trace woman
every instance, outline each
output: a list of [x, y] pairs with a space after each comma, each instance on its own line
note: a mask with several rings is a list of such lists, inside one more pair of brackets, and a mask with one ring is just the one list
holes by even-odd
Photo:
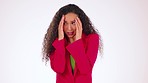
[[101, 47], [101, 44], [99, 44], [100, 36], [94, 28], [91, 22], [87, 16], [83, 11], [82, 9], [81, 9], [77, 6], [73, 4], [69, 4], [65, 6], [59, 9], [59, 10], [55, 15], [48, 29], [44, 39], [43, 46], [43, 58], [46, 62], [50, 59], [51, 68], [56, 72], [56, 83], [92, 83], [92, 72], [93, 66], [95, 62], [97, 57], [98, 49], [99, 48]]

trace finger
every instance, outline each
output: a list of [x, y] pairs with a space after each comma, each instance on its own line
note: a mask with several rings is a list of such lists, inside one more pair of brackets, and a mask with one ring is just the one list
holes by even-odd
[[61, 27], [63, 27], [64, 21], [64, 16], [63, 14], [61, 21]]
[[82, 24], [79, 18], [78, 17], [76, 18], [79, 24], [79, 26], [82, 26]]
[[80, 20], [77, 16], [76, 20], [78, 27], [79, 31], [82, 31], [82, 25]]
[[76, 31], [76, 35], [74, 37], [75, 40], [77, 40], [77, 37], [79, 33], [78, 27], [78, 23], [76, 19], [75, 18], [75, 23]]
[[59, 27], [60, 29], [62, 22], [61, 24], [62, 21], [62, 17], [59, 23]]
[[77, 17], [76, 19], [78, 26], [79, 31], [82, 31], [82, 28], [80, 19]]
[[64, 14], [61, 19], [59, 24], [59, 28], [63, 27], [64, 19]]
[[79, 29], [79, 27], [77, 19], [75, 19], [76, 31], [80, 30]]
[[81, 38], [82, 32], [80, 24], [78, 23], [78, 19], [75, 19], [76, 31], [76, 35], [75, 40], [77, 40]]
[[79, 24], [77, 19], [76, 17], [75, 22], [76, 26], [79, 27]]

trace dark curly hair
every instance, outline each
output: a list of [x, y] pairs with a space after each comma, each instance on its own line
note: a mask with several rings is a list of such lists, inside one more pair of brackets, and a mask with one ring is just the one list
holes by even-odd
[[[53, 41], [58, 37], [58, 26], [60, 21], [62, 17], [62, 15], [65, 15], [69, 13], [73, 13], [77, 15], [80, 19], [82, 23], [82, 25], [83, 31], [81, 31], [87, 35], [92, 34], [90, 33], [94, 33], [98, 34], [97, 30], [95, 29], [87, 15], [85, 14], [83, 10], [78, 7], [77, 5], [73, 4], [69, 4], [65, 6], [64, 6], [57, 11], [50, 24], [46, 34], [45, 35], [43, 43], [43, 46], [42, 51], [43, 55], [42, 59], [46, 61], [46, 63], [49, 59], [50, 54], [56, 49], [52, 46]], [[101, 38], [100, 37], [99, 51], [100, 49], [101, 48], [102, 48]]]

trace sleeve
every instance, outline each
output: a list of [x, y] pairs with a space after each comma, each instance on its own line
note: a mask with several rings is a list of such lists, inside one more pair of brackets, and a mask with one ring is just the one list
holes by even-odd
[[63, 73], [65, 69], [65, 62], [66, 64], [65, 57], [65, 50], [64, 39], [60, 40], [56, 39], [53, 43], [52, 45], [54, 46], [55, 50], [52, 54], [51, 52], [50, 59], [51, 68], [57, 73]]
[[99, 40], [99, 35], [95, 34], [91, 34], [89, 37], [87, 45], [87, 50], [85, 50], [82, 39], [80, 39], [74, 42], [66, 47], [67, 49], [71, 54], [75, 60], [78, 68], [80, 72], [80, 73], [87, 74], [87, 72], [88, 72], [92, 69], [97, 57], [98, 52]]

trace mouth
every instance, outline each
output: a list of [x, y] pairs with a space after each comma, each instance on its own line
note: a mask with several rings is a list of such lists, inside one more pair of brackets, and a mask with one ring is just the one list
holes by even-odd
[[73, 35], [75, 33], [73, 32], [67, 32], [68, 35]]

